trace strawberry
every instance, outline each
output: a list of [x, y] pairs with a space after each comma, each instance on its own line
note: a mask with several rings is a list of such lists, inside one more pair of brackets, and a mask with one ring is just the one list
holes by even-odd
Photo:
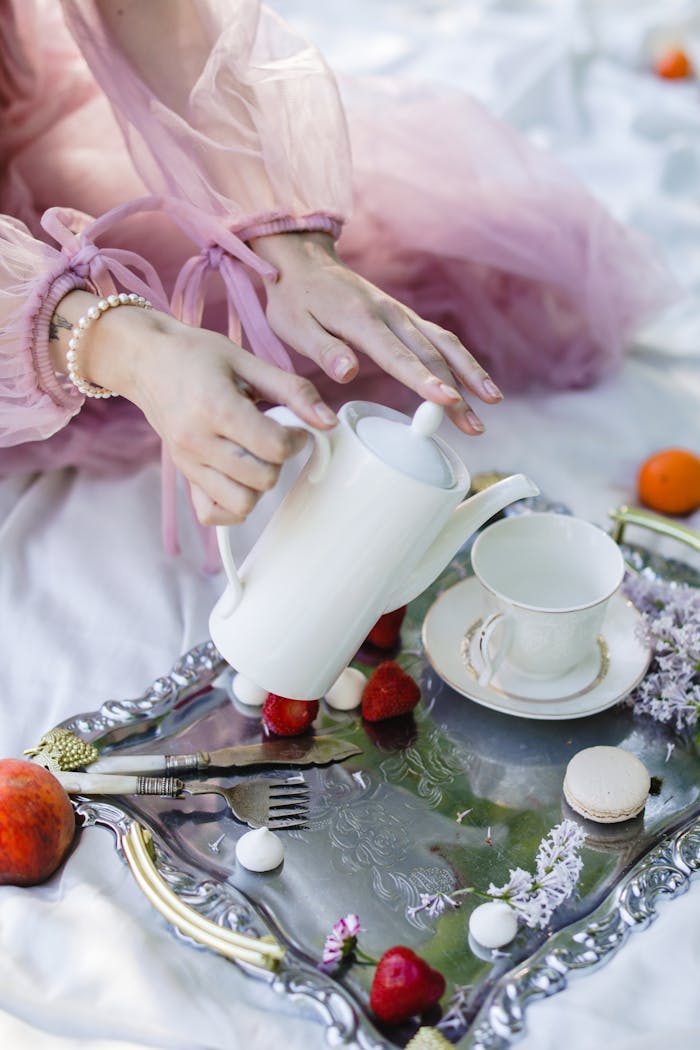
[[364, 731], [377, 749], [388, 753], [400, 751], [404, 751], [415, 743], [418, 737], [418, 729], [412, 711], [405, 715], [387, 719], [378, 722], [364, 721], [363, 725]]
[[363, 692], [362, 701], [362, 714], [364, 719], [371, 722], [379, 721], [408, 713], [415, 707], [420, 698], [420, 690], [415, 681], [394, 661], [385, 661], [379, 665], [371, 675]]
[[400, 631], [406, 612], [406, 606], [401, 606], [393, 611], [383, 614], [368, 634], [366, 641], [378, 648], [386, 650], [393, 649], [400, 640]]
[[390, 1024], [396, 1024], [435, 1005], [444, 993], [446, 984], [444, 977], [440, 972], [432, 968], [410, 948], [403, 946], [395, 946], [388, 950], [379, 960], [372, 984], [370, 996], [370, 1006], [379, 1019]]
[[311, 725], [319, 710], [319, 700], [299, 700], [287, 698], [269, 693], [263, 705], [262, 714], [263, 723], [268, 731], [281, 736], [294, 736], [304, 733]]

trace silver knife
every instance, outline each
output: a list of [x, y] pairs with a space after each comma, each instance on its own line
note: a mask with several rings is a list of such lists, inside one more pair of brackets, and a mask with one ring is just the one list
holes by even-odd
[[301, 766], [322, 765], [332, 762], [338, 762], [361, 753], [361, 747], [325, 735], [306, 738], [281, 738], [267, 740], [257, 744], [234, 746], [182, 755], [160, 754], [137, 754], [109, 755], [98, 759], [85, 767], [89, 772], [150, 774], [159, 773], [170, 775], [213, 769], [233, 769], [256, 765], [284, 765]]

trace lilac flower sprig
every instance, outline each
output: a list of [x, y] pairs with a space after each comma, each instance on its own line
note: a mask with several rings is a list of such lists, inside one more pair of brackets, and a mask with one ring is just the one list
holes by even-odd
[[436, 1026], [438, 1030], [446, 1034], [448, 1038], [458, 1036], [464, 1032], [473, 1016], [473, 1007], [471, 1001], [474, 990], [473, 985], [459, 985], [454, 988], [453, 994], [447, 1005], [447, 1010]]
[[671, 726], [679, 733], [694, 729], [700, 717], [700, 589], [684, 584], [674, 584], [639, 575], [630, 577], [625, 581], [624, 592], [644, 617], [644, 637], [652, 649], [653, 655], [649, 670], [642, 681], [626, 700], [636, 713], [644, 714]]
[[454, 909], [459, 908], [459, 902], [454, 899], [455, 896], [466, 891], [456, 891], [452, 897], [442, 891], [439, 891], [434, 894], [420, 893], [420, 905], [407, 908], [407, 913], [411, 918], [422, 911], [426, 911], [428, 915], [432, 918], [440, 916], [448, 907]]
[[456, 890], [449, 896], [443, 892], [420, 895], [420, 905], [407, 909], [409, 917], [423, 911], [433, 918], [442, 915], [448, 908], [457, 909], [461, 903], [455, 898], [470, 894], [489, 900], [502, 900], [511, 906], [526, 925], [532, 927], [545, 927], [555, 909], [575, 890], [583, 865], [579, 852], [586, 838], [581, 827], [574, 820], [565, 820], [553, 828], [540, 843], [536, 854], [534, 874], [521, 868], [510, 869], [508, 881], [501, 887], [490, 884], [487, 893], [471, 887]]
[[527, 926], [545, 928], [554, 910], [575, 891], [583, 864], [578, 852], [585, 840], [585, 832], [575, 821], [565, 820], [560, 824], [554, 827], [540, 843], [535, 860], [536, 870], [533, 874], [521, 868], [511, 869], [508, 882], [500, 887], [490, 884], [487, 895], [492, 899], [505, 901], [512, 907]]
[[[500, 887], [490, 884], [487, 893], [468, 886], [449, 895], [443, 891], [420, 895], [420, 904], [407, 910], [409, 917], [425, 910], [430, 917], [438, 917], [449, 908], [458, 909], [461, 903], [457, 898], [464, 895], [472, 894], [485, 899], [504, 901], [513, 908], [524, 923], [531, 927], [545, 927], [555, 909], [575, 890], [583, 864], [578, 852], [585, 840], [585, 834], [575, 821], [566, 820], [552, 828], [541, 841], [536, 854], [534, 874], [519, 868], [510, 870], [508, 882]], [[350, 958], [376, 965], [377, 961], [359, 948], [358, 937], [362, 930], [358, 914], [350, 913], [336, 922], [325, 940], [320, 968], [328, 973]]]

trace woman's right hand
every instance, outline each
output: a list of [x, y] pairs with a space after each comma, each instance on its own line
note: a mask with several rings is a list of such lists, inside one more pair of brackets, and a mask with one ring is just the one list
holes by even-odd
[[[119, 393], [138, 405], [168, 448], [175, 463], [189, 482], [198, 519], [205, 525], [240, 524], [252, 510], [261, 494], [275, 485], [282, 464], [302, 448], [308, 436], [304, 430], [285, 427], [259, 411], [250, 395], [287, 406], [306, 422], [322, 430], [332, 427], [338, 419], [332, 409], [323, 401], [313, 384], [254, 357], [223, 335], [204, 329], [190, 327], [163, 313], [127, 306], [106, 311], [81, 339], [79, 367], [86, 379]], [[59, 302], [51, 331], [60, 336], [52, 345], [54, 368], [65, 372], [65, 351], [72, 326], [98, 298], [83, 291], [72, 291]]]

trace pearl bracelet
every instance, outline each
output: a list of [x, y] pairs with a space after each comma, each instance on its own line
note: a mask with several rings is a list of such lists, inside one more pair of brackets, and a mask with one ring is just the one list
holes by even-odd
[[87, 381], [80, 373], [77, 362], [77, 354], [81, 338], [89, 327], [103, 315], [109, 309], [127, 305], [136, 306], [146, 309], [152, 308], [152, 304], [142, 296], [132, 293], [128, 294], [122, 293], [108, 296], [89, 308], [86, 313], [78, 320], [72, 331], [68, 345], [69, 349], [66, 356], [68, 377], [75, 387], [85, 396], [96, 398], [105, 398], [117, 396], [115, 392]]

